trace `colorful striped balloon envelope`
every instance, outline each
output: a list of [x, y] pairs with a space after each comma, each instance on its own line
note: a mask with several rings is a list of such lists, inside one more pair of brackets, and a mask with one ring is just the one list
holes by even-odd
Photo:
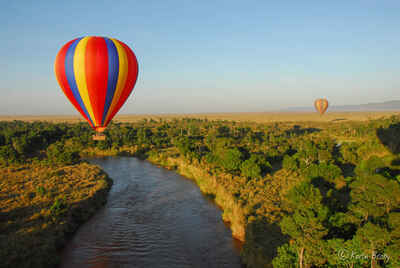
[[75, 39], [70, 41], [63, 46], [56, 57], [55, 64], [55, 73], [58, 81], [63, 91], [72, 104], [89, 123], [92, 128], [98, 132], [103, 132], [106, 127], [128, 98], [132, 91], [136, 82], [138, 74], [138, 63], [135, 54], [127, 45], [120, 41], [112, 38], [89, 36]]
[[323, 115], [326, 111], [328, 108], [329, 104], [327, 99], [323, 98], [320, 98], [315, 100], [314, 105], [315, 109], [321, 114], [319, 115]]

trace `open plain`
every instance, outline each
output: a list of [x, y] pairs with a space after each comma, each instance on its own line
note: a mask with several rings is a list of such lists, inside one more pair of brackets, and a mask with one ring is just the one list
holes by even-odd
[[[328, 112], [321, 116], [315, 112], [281, 112], [270, 112], [226, 113], [204, 113], [182, 114], [126, 114], [118, 115], [112, 120], [115, 122], [137, 122], [146, 119], [160, 120], [159, 119], [167, 120], [187, 118], [194, 118], [214, 120], [242, 121], [240, 122], [248, 121], [260, 123], [277, 122], [288, 122], [307, 121], [330, 122], [353, 121], [366, 121], [372, 119], [382, 118], [400, 114], [400, 111], [380, 111], [334, 112]], [[44, 121], [56, 123], [66, 122], [70, 123], [86, 121], [78, 114], [76, 115], [37, 115], [33, 116], [29, 115], [0, 115], [0, 121], [9, 121], [18, 120], [30, 122], [37, 121]]]

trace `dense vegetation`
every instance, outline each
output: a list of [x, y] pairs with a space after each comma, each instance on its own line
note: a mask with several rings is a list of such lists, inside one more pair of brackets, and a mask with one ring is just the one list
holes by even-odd
[[247, 122], [211, 121], [198, 119], [164, 120], [144, 120], [138, 123], [112, 124], [106, 132], [107, 140], [94, 142], [91, 138], [92, 132], [85, 124], [61, 124], [12, 122], [0, 124], [0, 161], [4, 166], [27, 162], [66, 163], [72, 164], [79, 161], [79, 155], [101, 154], [120, 155], [132, 154], [173, 169], [196, 180], [203, 192], [214, 195], [216, 201], [224, 210], [223, 219], [231, 222], [232, 233], [236, 238], [245, 241], [242, 252], [243, 261], [250, 267], [289, 267], [400, 267], [400, 118], [395, 116], [387, 119], [372, 120], [367, 122], [273, 123], [259, 124]]

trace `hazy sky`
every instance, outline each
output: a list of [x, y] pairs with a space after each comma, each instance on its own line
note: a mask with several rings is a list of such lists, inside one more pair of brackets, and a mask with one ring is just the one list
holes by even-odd
[[365, 103], [400, 99], [400, 0], [275, 1], [195, 0], [82, 1], [27, 1], [19, 0], [2, 2], [0, 13], [0, 114], [77, 114], [58, 86], [53, 69], [55, 57], [62, 45], [74, 38], [87, 35], [107, 36], [117, 38], [130, 46], [137, 56], [139, 63], [139, 77], [133, 93], [120, 113], [173, 113], [262, 111], [297, 106], [309, 106], [316, 97], [327, 97], [333, 105]]

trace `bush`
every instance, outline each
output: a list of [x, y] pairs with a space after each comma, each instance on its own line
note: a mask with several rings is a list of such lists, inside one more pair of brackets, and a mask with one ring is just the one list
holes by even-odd
[[358, 157], [357, 151], [360, 145], [356, 143], [344, 143], [340, 146], [341, 160], [343, 162], [348, 162], [353, 164], [357, 164], [359, 160], [359, 155]]
[[313, 164], [308, 167], [304, 172], [306, 176], [307, 177], [311, 179], [321, 177], [328, 181], [332, 182], [336, 179], [342, 176], [342, 172], [340, 168], [333, 164], [320, 163], [322, 164]]
[[282, 166], [284, 168], [291, 171], [294, 171], [298, 169], [298, 163], [296, 159], [292, 157], [288, 156], [290, 155], [285, 155], [283, 159]]
[[64, 199], [58, 198], [53, 204], [50, 209], [52, 215], [55, 216], [61, 215], [62, 213], [66, 211], [67, 206], [66, 204], [65, 197]]
[[0, 134], [0, 146], [2, 146], [6, 144], [6, 140], [4, 136]]
[[14, 148], [10, 145], [6, 145], [4, 146], [0, 146], [0, 162], [2, 162], [8, 164], [14, 163], [18, 162], [18, 155]]
[[36, 189], [36, 193], [37, 193], [41, 196], [43, 197], [47, 192], [45, 188], [42, 186], [38, 186]]
[[357, 166], [355, 170], [356, 174], [360, 175], [365, 174], [374, 174], [378, 172], [381, 168], [385, 167], [384, 161], [380, 158], [376, 156], [372, 156], [366, 160], [361, 161], [359, 165]]
[[72, 164], [79, 162], [80, 158], [79, 153], [76, 151], [70, 150], [66, 150], [63, 144], [59, 142], [58, 142], [54, 144], [53, 144], [48, 147], [46, 152], [49, 162], [53, 163]]
[[222, 167], [228, 171], [232, 171], [239, 170], [240, 166], [241, 166], [243, 154], [240, 150], [236, 148], [231, 148], [233, 149], [228, 149], [223, 151], [221, 155], [219, 155], [219, 163]]
[[298, 263], [297, 258], [297, 253], [295, 247], [288, 244], [283, 244], [285, 245], [280, 246], [277, 251], [278, 251], [277, 256], [273, 259], [272, 263], [274, 268], [294, 268], [298, 267], [297, 264]]
[[243, 162], [240, 169], [243, 176], [251, 178], [261, 177], [261, 168], [254, 160], [250, 159], [248, 159]]

